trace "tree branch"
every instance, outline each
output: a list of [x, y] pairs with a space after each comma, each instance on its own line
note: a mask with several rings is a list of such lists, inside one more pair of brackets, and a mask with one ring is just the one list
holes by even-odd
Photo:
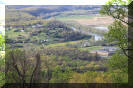
[[40, 55], [38, 53], [36, 56], [36, 66], [33, 71], [31, 76], [30, 83], [34, 82], [33, 81], [33, 78], [35, 73], [38, 68], [40, 59]]
[[19, 69], [18, 68], [17, 63], [14, 62], [16, 62], [15, 59], [13, 52], [12, 50], [11, 55], [13, 61], [13, 65], [17, 72], [20, 77], [22, 77], [22, 75]]

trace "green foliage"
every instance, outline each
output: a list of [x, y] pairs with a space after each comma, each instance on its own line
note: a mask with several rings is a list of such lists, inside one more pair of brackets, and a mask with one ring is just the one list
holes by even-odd
[[[33, 52], [29, 52], [28, 50], [30, 49], [23, 50], [25, 49], [10, 49], [12, 50], [8, 49], [10, 50], [6, 51], [6, 57], [5, 55], [6, 61], [6, 82], [9, 83], [28, 83], [34, 81], [34, 79], [38, 80], [40, 75], [37, 75], [37, 78], [34, 78], [34, 69], [36, 72], [40, 71], [39, 68], [40, 64], [39, 60], [40, 62], [40, 57], [36, 55], [38, 55], [37, 53], [34, 57], [33, 54], [34, 53], [34, 54], [36, 53], [32, 50]], [[37, 70], [35, 69], [36, 67], [37, 69]], [[28, 56], [27, 54], [28, 51]], [[32, 75], [33, 73], [33, 77]]]
[[63, 69], [60, 67], [58, 66], [57, 65], [53, 71], [52, 75], [52, 79], [49, 81], [52, 83], [69, 83], [67, 82], [71, 79], [72, 71], [69, 67], [67, 67]]
[[[23, 32], [21, 31], [22, 29], [21, 27], [15, 28], [17, 27], [10, 29], [6, 29], [7, 32], [6, 33], [7, 35], [6, 36], [7, 40], [9, 40], [7, 44], [12, 44], [12, 47], [17, 47], [19, 43], [23, 43], [23, 42], [27, 44], [28, 43], [32, 43], [34, 45], [38, 45], [38, 46], [43, 44], [47, 45], [47, 44], [63, 42], [73, 41], [85, 39], [89, 39], [92, 37], [89, 35], [80, 33], [80, 32], [73, 31], [68, 25], [64, 23], [59, 21], [53, 21], [55, 20], [48, 22], [48, 24], [41, 28], [31, 28], [31, 26], [25, 27], [24, 31]], [[21, 44], [21, 46], [23, 46], [26, 44]]]
[[[40, 58], [40, 62], [36, 63], [35, 53], [33, 49], [30, 50], [26, 52], [20, 49], [10, 50], [7, 53], [6, 57], [9, 68], [8, 70], [7, 77], [9, 78], [8, 82], [22, 82], [22, 80], [25, 79], [25, 83], [29, 83], [30, 81], [30, 76], [31, 76], [35, 66], [35, 64], [39, 65], [36, 72], [34, 77], [37, 79], [39, 78], [41, 79], [37, 82], [46, 83], [100, 83], [113, 83], [117, 82], [118, 83], [127, 82], [127, 66], [126, 61], [127, 63], [127, 57], [122, 54], [124, 53], [118, 53], [114, 55], [113, 56], [109, 61], [109, 68], [112, 70], [109, 72], [107, 67], [106, 66], [108, 59], [104, 60], [106, 59], [96, 58], [99, 56], [96, 54], [90, 54], [89, 51], [103, 48], [100, 46], [88, 47], [82, 48], [76, 47], [69, 47], [66, 45], [73, 44], [71, 45], [81, 42], [81, 40], [87, 39], [87, 40], [91, 38], [92, 37], [87, 34], [89, 32], [84, 30], [84, 34], [79, 32], [72, 29], [73, 25], [69, 25], [65, 23], [55, 20], [50, 20], [46, 24], [44, 20], [40, 20], [39, 16], [40, 17], [44, 18], [48, 16], [50, 17], [54, 15], [58, 15], [60, 14], [54, 13], [52, 13], [58, 9], [54, 10], [52, 10], [56, 8], [53, 8], [49, 9], [49, 7], [42, 8], [38, 7], [37, 8], [31, 7], [33, 8], [18, 9], [15, 11], [17, 9], [10, 9], [9, 13], [7, 17], [9, 25], [13, 25], [18, 23], [18, 25], [26, 25], [26, 26], [23, 32], [21, 27], [15, 27], [7, 29], [8, 34], [8, 40], [9, 38], [11, 44], [17, 45], [21, 45], [25, 44], [26, 45], [22, 48], [26, 48], [27, 51], [32, 44], [36, 45], [33, 47], [40, 47], [39, 51]], [[110, 26], [109, 27], [110, 31], [106, 35], [106, 36], [110, 42], [117, 42], [122, 48], [126, 48], [127, 46], [127, 32], [127, 28], [122, 22], [115, 19], [115, 22]], [[116, 16], [122, 19], [123, 19], [124, 16], [128, 16], [125, 12], [124, 8], [117, 8], [117, 10], [112, 12], [108, 12], [105, 10], [109, 10], [111, 6], [107, 7], [106, 6], [102, 12], [102, 13], [111, 16]], [[26, 77], [22, 78], [22, 76], [17, 73], [16, 67], [16, 65], [23, 76], [25, 76]], [[98, 33], [100, 31], [98, 31], [91, 29], [90, 32]], [[36, 24], [40, 24], [44, 27], [40, 28], [36, 26]], [[45, 45], [49, 44], [51, 45], [41, 47], [40, 48], [41, 43]], [[83, 29], [86, 27], [81, 27], [81, 28], [78, 26], [74, 28]], [[79, 17], [74, 17], [77, 19], [82, 19]], [[27, 42], [28, 43], [29, 43], [28, 47], [26, 47]], [[96, 42], [96, 43], [99, 43], [94, 45], [98, 45], [100, 42]], [[85, 16], [84, 19], [88, 18], [90, 18]], [[119, 15], [116, 14], [120, 14], [123, 13], [125, 14]], [[45, 10], [47, 14], [44, 14]], [[101, 44], [105, 41], [101, 41], [101, 43]], [[13, 61], [13, 55], [15, 59]], [[33, 27], [31, 29], [31, 26], [35, 26]], [[24, 72], [25, 68], [27, 70]], [[75, 41], [75, 40], [79, 40], [80, 41]], [[70, 17], [73, 18], [74, 16]], [[119, 13], [116, 12], [119, 11]], [[88, 29], [88, 27], [85, 28]], [[58, 10], [61, 11], [63, 10]], [[120, 34], [117, 33], [119, 32]], [[105, 33], [100, 33], [103, 34]], [[15, 43], [18, 42], [20, 43]], [[122, 65], [125, 64], [124, 66]]]
[[109, 66], [112, 70], [113, 72], [114, 70], [126, 73], [128, 73], [128, 58], [125, 56], [121, 54], [119, 53], [121, 52], [118, 52], [112, 56], [109, 60]]
[[0, 87], [4, 85], [5, 81], [5, 75], [4, 71], [5, 67], [5, 59], [1, 58], [0, 59]]
[[5, 76], [5, 73], [1, 72], [0, 73], [0, 87], [4, 85], [5, 83], [5, 78], [4, 80]]
[[128, 59], [125, 55], [121, 54], [118, 50], [118, 52], [115, 53], [117, 54], [115, 54], [110, 58], [108, 62], [109, 62], [108, 66], [109, 66], [110, 71], [112, 74], [111, 73], [112, 79], [112, 81], [115, 83], [123, 83], [124, 81], [124, 83], [128, 82]]
[[115, 22], [108, 27], [110, 30], [109, 31], [105, 36], [108, 40], [110, 42], [116, 42], [117, 43], [119, 47], [123, 49], [123, 48], [127, 48], [128, 46], [128, 31], [126, 30], [128, 30], [127, 26], [123, 25], [122, 22], [115, 20], [117, 21], [113, 21]]
[[105, 4], [107, 5], [104, 5], [100, 11], [101, 14], [110, 16], [116, 20], [107, 28], [109, 28], [109, 32], [105, 35], [106, 39], [110, 42], [115, 42], [121, 50], [112, 56], [109, 60], [109, 67], [112, 73], [112, 77], [113, 82], [128, 82], [128, 58], [132, 59], [131, 58], [133, 57], [131, 57], [127, 54], [128, 50], [126, 49], [130, 48], [127, 46], [131, 44], [131, 41], [128, 41], [128, 28], [129, 24], [127, 20], [125, 20], [129, 17], [128, 14], [128, 6], [126, 6], [130, 4], [132, 0], [110, 0]]
[[63, 47], [51, 47], [45, 48], [45, 54], [48, 55], [63, 56], [69, 57], [70, 58], [74, 60], [79, 60], [77, 59], [82, 60], [92, 61], [96, 61], [100, 60], [100, 58], [96, 58], [96, 54], [89, 54], [88, 51], [84, 51], [76, 48], [67, 47], [61, 46]]
[[106, 2], [106, 5], [128, 5], [133, 1], [131, 0], [108, 0], [110, 1]]
[[2, 52], [5, 48], [5, 37], [0, 34], [0, 52], [2, 49]]
[[128, 39], [128, 26], [131, 26], [126, 19], [128, 18], [130, 14], [128, 16], [128, 6], [126, 6], [130, 4], [132, 0], [110, 0], [105, 4], [107, 5], [104, 5], [100, 11], [101, 14], [110, 16], [116, 20], [107, 28], [109, 28], [109, 32], [105, 35], [106, 39], [110, 42], [115, 42], [121, 50], [112, 56], [109, 60], [109, 67], [112, 73], [112, 75], [111, 73], [113, 79], [111, 80], [114, 82], [128, 82], [128, 61], [129, 57], [131, 59], [133, 58], [131, 57], [126, 53], [129, 52], [128, 47], [129, 49], [128, 45], [132, 45], [132, 39], [130, 42]]
[[113, 83], [128, 83], [128, 74], [126, 73], [115, 72], [113, 73], [114, 72], [110, 73], [110, 74], [112, 78]]
[[0, 86], [4, 85], [5, 81], [5, 75], [4, 71], [5, 67], [5, 60], [4, 55], [5, 57], [4, 53], [5, 54], [3, 50], [5, 50], [5, 42], [4, 35], [3, 37], [0, 33]]
[[72, 83], [113, 83], [111, 74], [109, 73], [100, 72], [94, 71], [96, 72], [90, 71], [87, 72], [79, 74], [81, 73], [73, 73], [72, 80], [71, 78], [69, 82]]

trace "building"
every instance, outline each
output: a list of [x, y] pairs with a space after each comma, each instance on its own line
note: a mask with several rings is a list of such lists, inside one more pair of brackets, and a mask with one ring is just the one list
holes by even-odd
[[92, 54], [96, 53], [102, 57], [108, 57], [113, 55], [116, 51], [116, 50], [120, 49], [118, 47], [114, 47], [108, 46], [101, 49], [92, 51], [89, 53], [94, 53]]

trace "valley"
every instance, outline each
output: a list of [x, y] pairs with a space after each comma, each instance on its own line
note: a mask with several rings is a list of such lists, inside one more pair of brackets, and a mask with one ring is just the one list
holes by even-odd
[[[50, 6], [35, 6], [6, 6], [6, 27], [5, 31], [6, 45], [6, 56], [8, 71], [6, 75], [8, 77], [7, 82], [9, 83], [13, 82], [14, 83], [18, 82], [22, 75], [25, 77], [19, 81], [22, 82], [29, 83], [113, 83], [118, 82], [112, 77], [120, 75], [127, 83], [126, 77], [127, 79], [127, 74], [118, 75], [120, 70], [114, 70], [113, 74], [110, 70], [109, 62], [111, 57], [118, 51], [120, 50], [116, 45], [116, 43], [111, 43], [107, 41], [104, 35], [109, 31], [108, 26], [113, 23], [114, 19], [108, 16], [104, 16], [99, 14], [99, 10], [101, 9], [101, 6], [60, 6], [56, 5]], [[17, 73], [18, 70], [23, 73], [21, 75]], [[16, 70], [15, 64], [19, 67]], [[32, 78], [31, 74], [35, 75]], [[35, 68], [37, 69], [33, 74]], [[13, 77], [14, 74], [18, 76]]]

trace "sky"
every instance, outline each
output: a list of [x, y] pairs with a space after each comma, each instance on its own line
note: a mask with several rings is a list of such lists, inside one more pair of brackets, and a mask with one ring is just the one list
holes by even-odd
[[67, 5], [104, 5], [106, 1], [109, 1], [107, 0], [0, 0], [0, 3], [3, 3], [7, 5], [64, 5], [62, 4]]

